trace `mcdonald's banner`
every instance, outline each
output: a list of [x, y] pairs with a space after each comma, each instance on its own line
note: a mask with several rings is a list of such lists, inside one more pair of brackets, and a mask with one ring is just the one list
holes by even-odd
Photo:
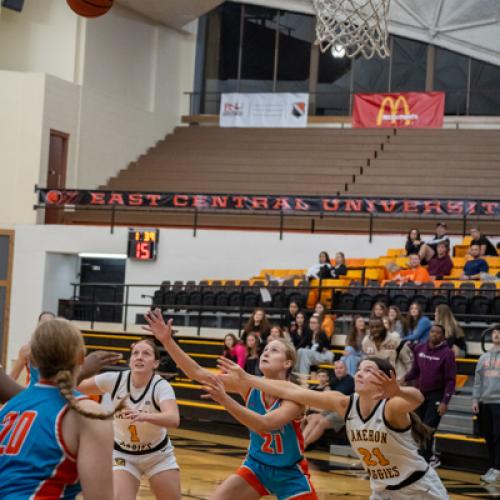
[[439, 128], [443, 127], [445, 96], [444, 92], [411, 92], [407, 93], [361, 94], [355, 94], [352, 122], [353, 127], [362, 128]]
[[39, 207], [87, 207], [107, 209], [120, 208], [176, 209], [180, 210], [193, 209], [210, 212], [222, 212], [230, 210], [237, 212], [268, 212], [291, 214], [317, 213], [330, 214], [370, 214], [389, 215], [393, 214], [448, 215], [452, 216], [479, 215], [496, 217], [500, 216], [500, 200], [422, 199], [407, 198], [347, 197], [333, 195], [313, 196], [230, 194], [199, 194], [123, 191], [87, 190], [64, 190], [37, 188]]

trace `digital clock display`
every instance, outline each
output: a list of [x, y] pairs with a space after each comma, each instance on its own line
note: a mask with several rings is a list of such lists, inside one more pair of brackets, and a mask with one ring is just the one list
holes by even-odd
[[137, 260], [148, 261], [156, 261], [159, 236], [159, 229], [136, 229], [130, 228], [128, 236], [128, 249], [127, 254], [129, 258]]

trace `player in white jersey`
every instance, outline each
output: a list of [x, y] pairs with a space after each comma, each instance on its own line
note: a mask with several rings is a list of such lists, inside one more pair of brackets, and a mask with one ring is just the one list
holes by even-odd
[[232, 378], [231, 383], [244, 383], [261, 390], [268, 394], [305, 405], [336, 412], [346, 420], [346, 429], [348, 438], [352, 446], [359, 456], [365, 469], [369, 474], [372, 493], [370, 500], [439, 500], [449, 498], [447, 492], [434, 469], [430, 467], [417, 451], [420, 442], [431, 436], [429, 430], [413, 412], [423, 401], [423, 395], [414, 387], [400, 387], [396, 379], [395, 371], [389, 361], [379, 358], [369, 358], [361, 362], [359, 369], [355, 376], [355, 394], [350, 397], [336, 391], [317, 392], [288, 382], [263, 379], [247, 374], [237, 365], [227, 358], [221, 358], [218, 363], [226, 374], [221, 376]]
[[178, 427], [180, 419], [174, 392], [169, 383], [153, 371], [159, 366], [159, 351], [152, 340], [142, 340], [133, 345], [130, 358], [130, 370], [118, 372], [105, 372], [85, 381], [79, 386], [79, 390], [88, 394], [107, 394], [116, 407], [123, 398], [127, 398], [127, 409], [115, 414], [114, 427], [114, 435], [113, 471], [115, 500], [132, 500], [136, 498], [142, 476], [146, 476], [157, 499], [181, 500], [179, 469], [167, 429]]

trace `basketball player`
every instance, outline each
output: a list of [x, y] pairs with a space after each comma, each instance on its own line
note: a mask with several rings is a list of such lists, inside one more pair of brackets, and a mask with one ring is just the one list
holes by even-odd
[[110, 464], [112, 453], [112, 423], [108, 420], [113, 414], [103, 414], [97, 402], [79, 398], [74, 390], [76, 376], [84, 360], [84, 344], [79, 330], [66, 320], [53, 319], [39, 324], [31, 339], [31, 357], [39, 368], [41, 377], [39, 382], [22, 391], [7, 402], [0, 411], [0, 497], [5, 500], [46, 499], [53, 498], [74, 499], [81, 489], [85, 498], [96, 500], [112, 500], [112, 469]]
[[389, 500], [398, 499], [429, 500], [448, 499], [448, 495], [437, 474], [418, 453], [418, 442], [430, 437], [429, 429], [412, 413], [423, 401], [423, 396], [417, 389], [410, 387], [400, 387], [396, 379], [395, 371], [389, 361], [379, 358], [369, 358], [361, 362], [359, 369], [355, 376], [355, 393], [350, 397], [336, 391], [317, 392], [287, 382], [263, 379], [246, 374], [239, 366], [226, 358], [220, 358], [219, 365], [228, 374], [220, 376], [223, 380], [230, 378], [232, 384], [245, 384], [261, 390], [268, 394], [337, 413], [345, 418], [347, 435], [352, 446], [359, 456], [370, 478], [372, 494], [370, 500]]
[[[273, 493], [280, 500], [290, 499], [301, 500], [316, 500], [317, 496], [309, 479], [308, 465], [303, 456], [303, 439], [300, 428], [300, 419], [304, 409], [300, 404], [271, 397], [257, 389], [253, 389], [245, 383], [224, 387], [222, 381], [200, 366], [179, 348], [172, 337], [171, 320], [165, 325], [161, 311], [157, 309], [144, 315], [149, 326], [143, 327], [152, 334], [161, 342], [182, 371], [192, 378], [207, 385], [209, 396], [223, 405], [231, 415], [250, 429], [250, 443], [247, 457], [241, 467], [218, 487], [211, 497], [212, 500], [254, 500]], [[281, 339], [270, 341], [265, 347], [260, 359], [260, 369], [265, 377], [286, 380], [295, 362], [295, 350], [293, 345]], [[226, 394], [226, 389], [240, 394], [246, 400], [246, 407], [240, 404]]]
[[116, 414], [114, 424], [115, 439], [113, 461], [115, 498], [121, 500], [136, 499], [142, 476], [146, 476], [157, 499], [181, 500], [179, 470], [167, 429], [179, 427], [180, 418], [174, 392], [169, 383], [155, 372], [159, 365], [160, 356], [159, 351], [152, 340], [142, 340], [133, 345], [129, 362], [130, 370], [117, 372], [107, 372], [96, 376], [81, 383], [78, 389], [87, 394], [108, 394], [115, 405], [129, 396], [127, 402], [128, 409]]
[[[39, 370], [31, 363], [30, 356], [30, 346], [28, 342], [20, 348], [17, 359], [13, 366], [9, 375], [12, 379], [17, 381], [24, 368], [27, 372], [26, 382], [26, 386], [31, 386], [38, 382], [39, 378]], [[55, 318], [55, 316], [52, 312], [44, 311], [38, 316], [38, 324]]]

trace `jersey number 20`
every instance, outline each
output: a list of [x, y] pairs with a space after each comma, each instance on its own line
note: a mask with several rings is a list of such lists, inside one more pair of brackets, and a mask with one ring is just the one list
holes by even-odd
[[[10, 412], [6, 414], [0, 425], [2, 426], [0, 433], [0, 455], [17, 455], [20, 451], [25, 441], [31, 427], [37, 415], [37, 413], [33, 411], [26, 411], [19, 416], [19, 412]], [[4, 443], [6, 437], [12, 428], [12, 432], [8, 440]]]

